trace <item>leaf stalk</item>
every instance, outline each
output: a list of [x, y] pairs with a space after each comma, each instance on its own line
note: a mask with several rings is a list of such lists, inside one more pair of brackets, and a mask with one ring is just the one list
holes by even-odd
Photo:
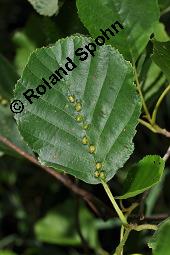
[[107, 183], [103, 180], [101, 180], [101, 182], [111, 202], [119, 217], [123, 225], [126, 225], [124, 226], [128, 225], [127, 219], [126, 218], [119, 207], [115, 199], [112, 194], [110, 189]]

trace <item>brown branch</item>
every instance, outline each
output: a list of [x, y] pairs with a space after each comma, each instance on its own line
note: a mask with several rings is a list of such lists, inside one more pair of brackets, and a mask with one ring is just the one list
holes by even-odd
[[165, 136], [165, 137], [170, 138], [170, 132], [168, 130], [160, 128], [158, 131], [158, 133]]
[[169, 214], [163, 214], [148, 216], [146, 216], [141, 219], [140, 219], [138, 215], [133, 215], [133, 214], [129, 216], [130, 221], [134, 222], [135, 224], [136, 222], [141, 224], [144, 223], [158, 223], [166, 219], [170, 216]]
[[166, 162], [170, 156], [170, 145], [166, 153], [163, 158]]
[[105, 205], [102, 201], [89, 192], [85, 190], [80, 187], [70, 179], [67, 175], [63, 174], [60, 173], [48, 167], [42, 166], [35, 157], [34, 157], [21, 149], [14, 144], [5, 137], [4, 137], [0, 135], [0, 142], [1, 142], [7, 146], [12, 149], [20, 155], [31, 162], [39, 167], [46, 172], [51, 175], [60, 182], [85, 201], [94, 212], [96, 215], [105, 220], [111, 217], [112, 216], [113, 218], [113, 213], [111, 209]]
[[[104, 220], [111, 218], [117, 217], [117, 215], [111, 208], [106, 205], [99, 199], [91, 193], [88, 191], [80, 187], [75, 183], [66, 175], [60, 173], [48, 167], [43, 166], [38, 162], [36, 158], [19, 148], [6, 138], [0, 135], [0, 142], [12, 149], [24, 158], [28, 160], [39, 167], [46, 172], [52, 176], [78, 196], [86, 202], [96, 215]], [[129, 217], [130, 221], [141, 222], [139, 223], [145, 222], [149, 223], [150, 222], [155, 222], [153, 221], [159, 222], [169, 217], [169, 215], [168, 214], [165, 214], [161, 215], [156, 215], [148, 217], [144, 217], [140, 219], [139, 215], [130, 215]]]
[[142, 195], [139, 208], [139, 216], [140, 220], [143, 220], [145, 216], [144, 217], [144, 213], [145, 201], [148, 195], [148, 191], [149, 190], [145, 191]]

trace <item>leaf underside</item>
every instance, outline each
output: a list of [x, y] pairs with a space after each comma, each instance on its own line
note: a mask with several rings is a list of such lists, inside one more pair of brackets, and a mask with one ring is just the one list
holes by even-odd
[[58, 4], [58, 0], [47, 0], [49, 1], [43, 0], [28, 0], [32, 5], [37, 12], [42, 15], [47, 16], [51, 16], [57, 13], [59, 7]]
[[[13, 89], [16, 82], [17, 82], [18, 76], [15, 71], [13, 67], [4, 57], [0, 55], [0, 108], [0, 135], [8, 139], [14, 144], [23, 150], [29, 153], [30, 154], [32, 154], [31, 150], [26, 145], [19, 133], [18, 130], [17, 126], [10, 109], [9, 108], [9, 103], [12, 96]], [[15, 156], [17, 155], [18, 157], [18, 153], [4, 145], [1, 141], [0, 143], [0, 150], [1, 150], [7, 154]]]
[[[15, 98], [21, 100], [25, 106], [24, 112], [15, 115], [20, 132], [31, 148], [37, 153], [42, 164], [52, 167], [60, 171], [66, 172], [86, 182], [93, 184], [100, 183], [100, 178], [95, 178], [96, 163], [101, 161], [102, 167], [99, 171], [104, 172], [107, 181], [113, 177], [119, 168], [123, 166], [133, 151], [133, 145], [132, 140], [135, 134], [135, 128], [137, 124], [141, 106], [140, 101], [133, 83], [133, 70], [131, 64], [125, 60], [119, 52], [111, 47], [106, 45], [97, 49], [94, 57], [90, 56], [83, 62], [73, 53], [77, 48], [82, 47], [92, 40], [82, 36], [73, 36], [57, 41], [54, 46], [37, 50], [32, 54], [20, 80], [19, 80], [15, 90]], [[28, 89], [35, 88], [42, 83], [42, 77], [48, 80], [50, 75], [61, 66], [64, 66], [66, 62], [66, 57], [70, 57], [77, 66], [77, 67], [44, 94], [41, 98], [34, 100], [33, 104], [29, 104], [22, 94]], [[81, 102], [82, 108], [80, 113], [76, 112], [75, 105], [68, 100], [68, 95], [73, 95], [77, 101]], [[84, 117], [83, 123], [78, 123], [75, 119], [78, 114]], [[89, 145], [94, 145], [96, 149], [94, 154], [89, 153]], [[89, 142], [88, 146], [81, 143], [84, 136], [87, 136]], [[86, 130], [82, 127], [88, 123], [88, 127]]]

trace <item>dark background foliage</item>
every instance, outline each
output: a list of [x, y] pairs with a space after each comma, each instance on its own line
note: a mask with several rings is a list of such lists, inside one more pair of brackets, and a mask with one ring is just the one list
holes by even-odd
[[[95, 243], [99, 243], [102, 248], [108, 252], [112, 252], [119, 242], [119, 224], [115, 218], [111, 219], [105, 223], [95, 215], [89, 206], [51, 176], [44, 172], [40, 167], [36, 166], [13, 153], [1, 153], [0, 160], [0, 250], [10, 250], [17, 254], [32, 255], [59, 254], [57, 255], [99, 254], [94, 251], [91, 239], [95, 236]], [[45, 46], [55, 42], [58, 39], [73, 34], [78, 33], [89, 34], [80, 21], [77, 12], [76, 5], [74, 0], [65, 0], [58, 15], [51, 18], [45, 17], [38, 15], [29, 3], [25, 0], [0, 0], [0, 53], [9, 60], [9, 61], [20, 74], [31, 50], [37, 47]], [[114, 195], [120, 194], [122, 189], [121, 181], [129, 164], [138, 160], [147, 154], [157, 154], [163, 156], [169, 145], [168, 139], [162, 136], [153, 134], [144, 127], [138, 126], [138, 130], [135, 140], [135, 150], [131, 158], [126, 165], [110, 183]], [[170, 162], [167, 162], [166, 176], [163, 181], [163, 185], [152, 189], [146, 200], [144, 211], [150, 210], [154, 214], [159, 215], [163, 213], [169, 214], [170, 206], [169, 190], [170, 182]], [[135, 233], [131, 234], [127, 244], [125, 252], [128, 254], [138, 252], [145, 254], [152, 254], [145, 244], [150, 232]], [[170, 98], [170, 94], [164, 101], [159, 112], [159, 116], [158, 120], [161, 126], [168, 126], [170, 117]], [[79, 181], [73, 180], [81, 186], [94, 194], [110, 206], [110, 204], [100, 185], [94, 186], [88, 185]], [[39, 220], [48, 215], [51, 210], [55, 210], [55, 214], [59, 221], [52, 221], [46, 225], [41, 226], [43, 230], [37, 227]], [[161, 21], [165, 26], [166, 30], [170, 35], [170, 16], [168, 12], [161, 16]], [[58, 227], [64, 229], [61, 238], [55, 233], [56, 241], [50, 239], [50, 232], [54, 226], [55, 230]], [[150, 108], [152, 110], [153, 104], [160, 94], [160, 92], [153, 93], [149, 100]], [[41, 239], [41, 231], [45, 232], [49, 239], [45, 241]], [[153, 46], [149, 44], [147, 47], [149, 51]], [[142, 196], [138, 196], [135, 200], [140, 200]], [[61, 220], [59, 216], [62, 215], [65, 220]], [[80, 235], [84, 235], [85, 241]], [[162, 92], [165, 87], [161, 87]]]

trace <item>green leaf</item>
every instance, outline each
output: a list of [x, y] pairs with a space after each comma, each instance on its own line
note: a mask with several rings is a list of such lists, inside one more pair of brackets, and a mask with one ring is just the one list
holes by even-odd
[[145, 82], [143, 86], [143, 89], [145, 100], [148, 100], [150, 103], [151, 98], [162, 88], [166, 81], [166, 77], [163, 74], [160, 68], [152, 61], [152, 62], [149, 68], [147, 73]]
[[[9, 107], [9, 103], [12, 96], [12, 92], [14, 88], [16, 81], [17, 83], [18, 76], [14, 70], [12, 66], [4, 57], [0, 55], [0, 135], [1, 135], [7, 138], [17, 146], [29, 153], [32, 154], [31, 150], [28, 147], [23, 140], [17, 128], [17, 126]], [[16, 153], [12, 150], [7, 147], [0, 142], [0, 149], [1, 151], [11, 155], [11, 154], [16, 156]]]
[[[36, 50], [31, 56], [28, 64], [25, 69], [22, 77], [17, 84], [15, 92], [15, 99], [20, 99], [25, 106], [24, 112], [15, 115], [21, 134], [34, 151], [38, 153], [40, 162], [61, 171], [64, 171], [86, 182], [94, 184], [100, 183], [100, 178], [96, 178], [96, 167], [96, 163], [102, 163], [102, 168], [98, 171], [104, 172], [107, 181], [113, 177], [119, 168], [123, 166], [133, 151], [133, 145], [132, 140], [135, 134], [135, 128], [137, 124], [140, 113], [140, 101], [133, 83], [134, 76], [131, 64], [123, 59], [119, 52], [111, 47], [106, 45], [97, 49], [95, 53], [95, 58], [89, 55], [85, 61], [81, 61], [74, 53], [75, 50], [91, 42], [90, 38], [75, 36], [60, 40], [52, 47], [44, 48]], [[23, 94], [27, 89], [34, 89], [42, 83], [42, 77], [51, 84], [52, 88], [47, 90], [45, 94], [37, 99], [33, 99], [32, 105], [27, 101]], [[66, 59], [69, 56], [77, 67], [67, 75], [63, 76], [63, 80], [57, 81], [57, 85], [52, 85], [50, 75], [60, 67], [65, 67]], [[76, 103], [69, 102], [69, 95], [74, 96], [70, 98]], [[100, 169], [101, 164], [97, 165]]]
[[67, 218], [63, 215], [63, 211], [59, 210], [61, 211], [55, 212], [50, 212], [36, 224], [35, 229], [36, 237], [39, 241], [53, 244], [68, 245], [78, 245], [80, 244], [80, 240], [74, 229], [74, 225], [71, 224], [72, 217]]
[[135, 61], [142, 52], [146, 46], [149, 40], [150, 36], [153, 32], [155, 23], [159, 20], [159, 12], [158, 5], [156, 0], [130, 0], [104, 0], [106, 1], [100, 0], [77, 0], [78, 13], [82, 21], [89, 31], [92, 36], [96, 37], [101, 34], [100, 29], [105, 30], [112, 27], [111, 25], [118, 21], [124, 26], [124, 30], [119, 29], [118, 24], [117, 27], [120, 31], [120, 32], [114, 36], [110, 36], [110, 40], [108, 40], [108, 43], [117, 48], [123, 54], [126, 59]]
[[0, 103], [2, 103], [2, 99], [10, 99], [8, 98], [12, 97], [12, 92], [14, 88], [15, 83], [17, 82], [18, 76], [15, 71], [12, 65], [1, 55], [0, 56]]
[[47, 0], [49, 1], [43, 0], [28, 0], [32, 5], [34, 8], [39, 14], [47, 16], [51, 16], [57, 13], [59, 8], [58, 0]]
[[169, 81], [170, 81], [170, 41], [166, 42], [161, 42], [155, 41], [153, 42], [154, 46], [154, 50], [152, 58], [155, 63], [159, 66], [166, 76]]
[[123, 195], [122, 195], [117, 198], [121, 199], [125, 199], [136, 196], [137, 195], [152, 187], [159, 182], [162, 176], [165, 164], [163, 159], [161, 157], [157, 156], [146, 156], [137, 164], [134, 167], [130, 168], [126, 179], [123, 185], [124, 189]]
[[167, 176], [165, 173], [164, 173], [159, 183], [157, 184], [150, 190], [145, 202], [146, 206], [146, 211], [145, 215], [147, 216], [151, 216], [152, 213], [157, 203], [158, 199], [159, 198], [161, 193], [163, 189], [164, 182]]
[[154, 32], [154, 38], [158, 41], [164, 42], [169, 41], [170, 38], [166, 31], [165, 26], [163, 23], [159, 22], [155, 25]]
[[169, 243], [170, 229], [170, 218], [169, 218], [160, 224], [158, 229], [153, 236], [148, 245], [149, 245], [150, 249], [151, 247], [153, 251], [153, 255], [164, 255], [162, 254], [170, 255], [170, 247]]
[[35, 49], [36, 48], [34, 44], [28, 37], [24, 32], [16, 32], [13, 37], [13, 41], [17, 46], [16, 54], [15, 59], [15, 65], [18, 73], [21, 75], [30, 55]]
[[0, 149], [0, 158], [4, 155], [4, 151], [3, 153]]
[[[68, 200], [55, 209], [54, 209], [47, 213], [47, 215], [41, 219], [36, 223], [34, 228], [36, 236], [36, 238], [40, 241], [53, 244], [66, 245], [81, 245], [81, 240], [78, 234], [78, 230], [76, 228], [76, 211], [75, 213], [76, 207], [75, 202], [71, 200]], [[79, 212], [80, 225], [84, 238], [89, 242], [90, 246], [95, 248], [98, 244], [97, 235], [97, 227], [95, 223], [95, 219], [87, 209], [80, 205]]]
[[169, 7], [170, 7], [170, 3], [169, 0], [161, 0], [157, 1], [159, 2], [160, 9], [164, 11]]
[[[9, 107], [6, 107], [0, 106], [0, 135], [1, 135], [11, 141], [11, 142], [22, 150], [29, 153], [29, 154], [33, 154], [31, 150], [26, 144], [23, 140], [18, 130], [16, 123], [10, 110]], [[11, 155], [18, 156], [18, 153], [15, 152], [0, 142], [0, 149], [6, 153]]]
[[0, 250], [0, 255], [16, 255], [16, 253], [12, 252], [14, 251], [6, 250]]

